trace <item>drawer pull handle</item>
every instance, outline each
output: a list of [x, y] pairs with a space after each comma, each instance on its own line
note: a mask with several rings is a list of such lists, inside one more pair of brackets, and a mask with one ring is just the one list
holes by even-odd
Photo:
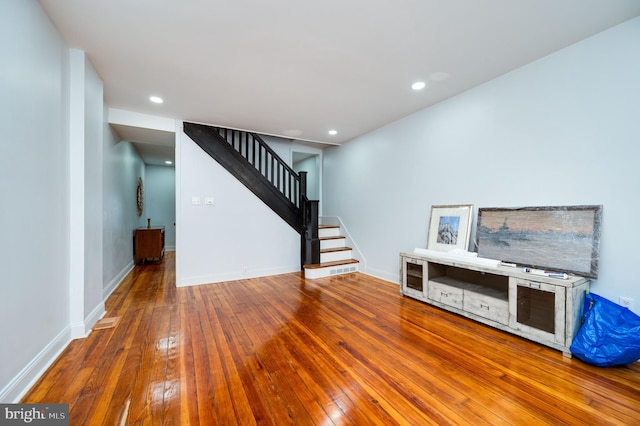
[[490, 308], [490, 306], [486, 304], [480, 304], [480, 308], [488, 311]]
[[541, 287], [540, 283], [530, 283], [530, 287], [536, 289], [540, 289]]
[[441, 296], [444, 297], [448, 297], [448, 293], [444, 292], [441, 291]]

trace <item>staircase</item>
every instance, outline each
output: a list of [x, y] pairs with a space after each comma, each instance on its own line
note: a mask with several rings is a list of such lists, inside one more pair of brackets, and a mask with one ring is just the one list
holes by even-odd
[[308, 279], [313, 279], [351, 273], [358, 271], [358, 267], [359, 261], [352, 258], [352, 249], [346, 246], [346, 237], [342, 235], [340, 226], [334, 225], [318, 225], [318, 237], [320, 241], [320, 264], [304, 264], [304, 276]]
[[345, 246], [346, 237], [340, 235], [340, 227], [331, 225], [318, 225], [318, 200], [308, 200], [306, 193], [306, 172], [297, 173], [268, 146], [257, 133], [228, 129], [194, 123], [184, 122], [183, 127], [185, 133], [208, 154], [241, 182], [295, 230], [301, 235], [301, 265], [306, 278], [317, 278], [354, 272], [358, 270], [358, 261], [353, 259], [351, 255], [352, 249]]

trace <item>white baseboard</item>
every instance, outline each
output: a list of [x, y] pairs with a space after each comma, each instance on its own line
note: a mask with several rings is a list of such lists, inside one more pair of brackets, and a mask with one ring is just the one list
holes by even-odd
[[106, 301], [106, 300], [120, 284], [133, 269], [135, 265], [132, 259], [103, 289], [103, 300]]
[[0, 393], [0, 401], [9, 401], [16, 404], [20, 399], [40, 377], [72, 340], [86, 337], [90, 333], [93, 326], [105, 313], [104, 303], [100, 302], [92, 311], [81, 324], [70, 324], [61, 332], [32, 360], [27, 365]]
[[84, 337], [88, 336], [91, 331], [93, 326], [106, 314], [104, 301], [96, 306], [92, 312], [85, 318], [85, 335]]
[[73, 340], [86, 337], [86, 333], [85, 324], [83, 323], [76, 323], [74, 324], [70, 324], [71, 335], [71, 339]]
[[71, 327], [69, 325], [63, 330], [35, 357], [0, 391], [0, 402], [17, 403], [56, 359], [72, 340], [71, 333]]
[[396, 284], [399, 284], [399, 276], [395, 274], [391, 274], [386, 271], [375, 269], [370, 267], [360, 271], [363, 273], [374, 277], [380, 279]]
[[289, 273], [294, 272], [300, 272], [300, 265], [292, 265], [275, 268], [265, 268], [258, 270], [252, 270], [245, 273], [227, 273], [202, 276], [186, 278], [177, 283], [177, 287], [181, 287], [190, 286], [210, 284], [231, 281], [269, 276]]
[[[105, 309], [103, 301], [96, 306], [85, 318], [82, 323], [74, 324], [70, 324], [62, 331], [35, 357], [0, 391], [0, 402], [17, 403], [20, 399], [40, 377], [72, 340], [87, 337], [95, 323], [105, 315]], [[104, 289], [104, 300], [112, 293], [134, 267], [133, 260]]]
[[105, 313], [104, 302], [101, 302], [87, 315], [82, 323], [71, 324], [71, 338], [73, 339], [84, 338], [88, 336], [96, 322], [103, 317]]

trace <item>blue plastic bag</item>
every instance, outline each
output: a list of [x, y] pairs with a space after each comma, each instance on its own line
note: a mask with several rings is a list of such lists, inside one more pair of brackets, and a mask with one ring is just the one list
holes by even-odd
[[591, 293], [585, 295], [585, 299], [583, 311], [583, 323], [569, 348], [572, 354], [586, 363], [602, 367], [606, 367], [629, 364], [640, 359], [640, 317], [627, 308], [616, 304], [596, 294]]

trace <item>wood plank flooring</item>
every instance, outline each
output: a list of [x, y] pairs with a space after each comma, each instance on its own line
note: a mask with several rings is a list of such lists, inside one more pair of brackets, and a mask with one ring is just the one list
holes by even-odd
[[121, 317], [116, 327], [92, 332], [88, 338], [74, 340], [23, 399], [24, 403], [70, 403], [70, 425], [424, 425], [435, 424], [488, 425], [640, 425], [640, 364], [610, 369], [595, 368], [547, 348], [401, 296], [397, 285], [360, 274], [305, 281], [299, 273], [176, 289], [173, 252], [169, 252], [161, 263], [137, 266], [108, 300], [106, 317]]

